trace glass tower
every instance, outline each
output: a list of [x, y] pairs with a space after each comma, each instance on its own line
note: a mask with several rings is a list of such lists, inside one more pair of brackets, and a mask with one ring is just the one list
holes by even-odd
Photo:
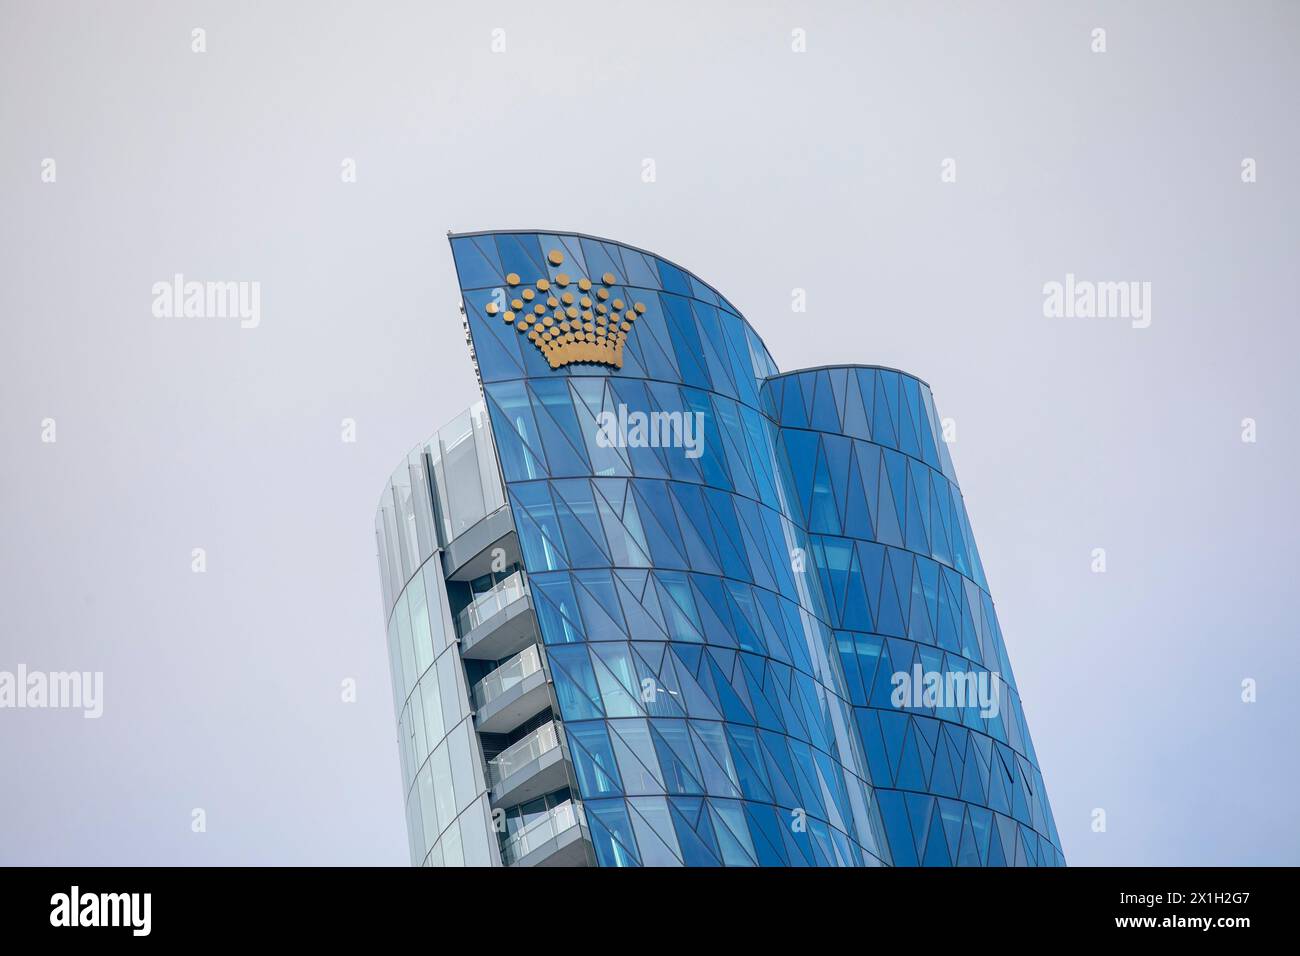
[[858, 364], [780, 373], [759, 336], [728, 300], [693, 274], [655, 255], [619, 243], [565, 233], [501, 232], [451, 236], [468, 338], [483, 399], [411, 453], [389, 482], [376, 521], [412, 861], [416, 864], [662, 866], [1062, 865], [1063, 856], [992, 602], [928, 385], [907, 373]]

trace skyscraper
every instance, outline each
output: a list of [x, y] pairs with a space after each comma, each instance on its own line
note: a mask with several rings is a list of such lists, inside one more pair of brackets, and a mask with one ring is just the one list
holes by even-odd
[[383, 494], [376, 521], [412, 861], [435, 865], [1060, 865], [1063, 856], [988, 588], [929, 387], [908, 373], [862, 364], [780, 373], [758, 334], [720, 292], [668, 260], [622, 244], [569, 233], [495, 232], [451, 236], [469, 342], [483, 399], [410, 453]]

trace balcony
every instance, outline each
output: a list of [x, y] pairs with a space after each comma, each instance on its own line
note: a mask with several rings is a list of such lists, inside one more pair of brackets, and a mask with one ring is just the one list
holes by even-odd
[[461, 651], [464, 658], [498, 660], [517, 653], [537, 639], [536, 622], [527, 588], [525, 574], [521, 571], [509, 576], [490, 590], [478, 596], [457, 615], [457, 631], [461, 637]]
[[588, 848], [589, 839], [581, 804], [571, 801], [564, 801], [504, 840], [501, 847], [502, 862], [509, 866], [525, 867], [538, 866], [582, 866], [590, 863]]
[[476, 596], [457, 616], [457, 624], [460, 634], [466, 634], [482, 624], [526, 594], [526, 580], [523, 571], [516, 571], [496, 584], [493, 588]]
[[499, 806], [510, 806], [524, 802], [565, 787], [568, 781], [563, 750], [557, 725], [551, 721], [529, 734], [488, 761], [488, 781], [494, 803]]
[[541, 660], [541, 652], [538, 645], [532, 644], [476, 684], [472, 690], [477, 730], [486, 733], [507, 733], [550, 706], [550, 693]]
[[444, 564], [449, 580], [468, 581], [491, 570], [497, 548], [505, 550], [508, 560], [519, 560], [519, 546], [509, 505], [503, 505], [469, 527], [456, 532], [445, 547]]

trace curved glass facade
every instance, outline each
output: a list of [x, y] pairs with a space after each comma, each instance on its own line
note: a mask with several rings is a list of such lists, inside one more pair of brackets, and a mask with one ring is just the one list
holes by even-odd
[[[395, 479], [378, 520], [385, 602], [411, 603], [408, 569], [425, 567], [423, 609], [432, 608], [429, 555], [438, 548], [444, 634], [456, 633], [473, 697], [459, 691], [489, 773], [472, 778], [479, 816], [498, 837], [493, 862], [526, 866], [543, 861], [607, 865], [1032, 865], [1064, 862], [1000, 634], [928, 387], [909, 375], [865, 366], [780, 373], [754, 329], [718, 291], [669, 261], [627, 246], [573, 234], [493, 233], [451, 237], [487, 418], [477, 434], [496, 452], [493, 463], [475, 446], [476, 478], [439, 478], [437, 465]], [[443, 514], [463, 481], [479, 490], [460, 534], [476, 543], [458, 555]], [[402, 497], [423, 480], [431, 504], [423, 518]], [[501, 566], [482, 579], [480, 548], [500, 552]], [[488, 535], [498, 500], [510, 521]], [[393, 674], [406, 674], [398, 626]], [[483, 582], [467, 597], [456, 578]], [[481, 477], [500, 468], [494, 492]]]
[[[770, 379], [763, 388], [763, 410], [778, 426], [778, 455], [796, 519], [809, 534], [810, 556], [828, 625], [832, 626], [848, 693], [897, 865], [1056, 865], [1064, 862], [1007, 654], [929, 387], [906, 373], [868, 367], [839, 367], [795, 372]], [[928, 675], [934, 675], [931, 700], [926, 697]]]
[[412, 864], [436, 865], [500, 865], [480, 740], [475, 731], [466, 675], [458, 649], [451, 600], [441, 561], [444, 546], [498, 508], [505, 502], [483, 407], [479, 402], [410, 453], [388, 482], [375, 518], [394, 701], [398, 719], [398, 743]]
[[[453, 240], [473, 342], [565, 731], [598, 860], [603, 865], [877, 864], [889, 859], [832, 634], [818, 612], [815, 588], [792, 568], [790, 554], [804, 539], [787, 512], [775, 462], [773, 429], [760, 410], [760, 385], [776, 368], [754, 331], [715, 290], [663, 260], [611, 243], [570, 236], [504, 235]], [[525, 285], [554, 284], [566, 273], [614, 276], [613, 296], [645, 304], [616, 371], [580, 365], [555, 370], [515, 326], [487, 316], [487, 306], [512, 273]], [[659, 412], [704, 425], [698, 449], [601, 442], [598, 417]], [[549, 262], [552, 249], [564, 255], [559, 266]]]

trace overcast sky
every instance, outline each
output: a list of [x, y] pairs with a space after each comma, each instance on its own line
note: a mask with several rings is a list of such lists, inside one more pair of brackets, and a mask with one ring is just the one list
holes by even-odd
[[[1300, 7], [1293, 3], [416, 3], [0, 3], [0, 669], [103, 671], [103, 717], [67, 710], [0, 710], [0, 863], [407, 863], [407, 850], [373, 533], [376, 497], [405, 451], [478, 396], [459, 321], [447, 230], [535, 228], [585, 231], [650, 249], [700, 274], [746, 314], [783, 370], [847, 361], [893, 365], [923, 377], [958, 430], [952, 452], [1070, 864], [1300, 863], [1297, 814], [1296, 417]], [[1081, 280], [1151, 282], [1149, 328], [1122, 318], [1045, 318], [1043, 286], [1072, 274]], [[194, 280], [259, 282], [260, 321], [155, 316], [153, 285], [179, 274]], [[808, 313], [791, 313], [792, 289], [806, 289]], [[1257, 442], [1242, 442], [1242, 419], [1257, 421]], [[1241, 702], [1246, 678], [1258, 681], [1258, 701]], [[342, 420], [356, 420], [356, 443], [341, 441]], [[1092, 832], [1093, 809], [1106, 810], [1107, 832]], [[1094, 548], [1106, 549], [1106, 573], [1092, 572]]]

